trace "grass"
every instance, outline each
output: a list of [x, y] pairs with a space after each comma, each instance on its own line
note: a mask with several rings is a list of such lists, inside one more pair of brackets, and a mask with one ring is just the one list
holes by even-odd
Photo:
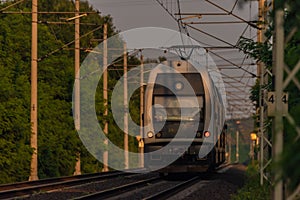
[[232, 196], [231, 200], [267, 200], [271, 199], [271, 186], [268, 182], [264, 182], [263, 186], [260, 185], [260, 177], [258, 169], [257, 164], [255, 165], [249, 165], [247, 168], [246, 175], [247, 173], [247, 179], [244, 186], [240, 189], [239, 189], [237, 193]]

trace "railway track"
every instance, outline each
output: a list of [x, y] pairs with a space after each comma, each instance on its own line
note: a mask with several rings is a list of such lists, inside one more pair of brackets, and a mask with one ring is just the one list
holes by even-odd
[[171, 197], [175, 195], [179, 192], [201, 181], [201, 177], [200, 179], [199, 175], [188, 180], [177, 184], [172, 187], [166, 189], [162, 191], [155, 194], [149, 196], [145, 198], [142, 199], [144, 200], [150, 200], [165, 199]]
[[161, 181], [159, 177], [153, 177], [155, 178], [150, 178], [145, 180], [139, 181], [116, 187], [102, 191], [90, 194], [76, 198], [74, 199], [77, 200], [81, 200], [102, 199], [115, 197], [124, 196], [124, 194], [119, 195], [121, 194], [120, 193], [128, 192], [130, 190], [136, 190], [140, 188], [143, 188], [153, 183]]
[[10, 199], [20, 197], [27, 197], [34, 194], [41, 192], [45, 192], [62, 188], [85, 184], [87, 183], [105, 180], [120, 176], [130, 176], [138, 171], [142, 171], [146, 169], [135, 169], [133, 170], [129, 170], [125, 172], [121, 171], [114, 171], [101, 173], [97, 173], [80, 175], [63, 177], [55, 178], [44, 179], [35, 181], [28, 181], [11, 184], [0, 185], [0, 199]]
[[159, 177], [149, 178], [145, 180], [139, 181], [134, 182], [129, 184], [123, 185], [98, 192], [74, 198], [74, 200], [91, 200], [96, 199], [94, 200], [101, 199], [113, 200], [122, 199], [138, 199], [149, 200], [164, 199], [172, 196], [198, 182], [202, 179], [198, 176], [196, 176], [184, 181], [168, 181], [163, 179]]
[[[159, 174], [154, 172], [142, 174], [137, 174], [132, 171], [123, 172], [116, 171], [112, 172], [74, 176], [49, 179], [5, 185], [0, 185], [0, 199], [7, 199], [24, 198], [32, 200], [39, 199], [74, 199], [78, 200], [85, 199], [107, 199], [111, 200], [118, 199], [141, 199], [148, 200], [173, 198], [179, 193], [191, 191], [197, 187], [205, 185], [210, 182], [210, 176], [205, 173], [201, 175], [199, 174], [179, 176], [178, 175], [174, 176], [160, 177]], [[222, 166], [215, 172], [220, 173], [224, 173], [232, 166]]]

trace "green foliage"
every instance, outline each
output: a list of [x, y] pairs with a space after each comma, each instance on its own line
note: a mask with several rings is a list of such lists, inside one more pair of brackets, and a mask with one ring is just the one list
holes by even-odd
[[[283, 153], [282, 158], [279, 164], [279, 166], [283, 168], [282, 171], [283, 178], [288, 182], [288, 190], [289, 188], [291, 192], [292, 191], [300, 184], [300, 170], [295, 166], [299, 166], [300, 162], [300, 140], [296, 139], [298, 135], [295, 129], [295, 125], [291, 125], [286, 119], [284, 120], [285, 136], [284, 134], [285, 140], [285, 144]], [[295, 124], [299, 126], [300, 122], [300, 118], [298, 117], [300, 112], [300, 104], [296, 105], [298, 106], [293, 106], [293, 110], [290, 110], [290, 116], [294, 116]]]
[[262, 62], [268, 67], [272, 66], [272, 48], [271, 44], [267, 41], [263, 43], [258, 43], [250, 39], [242, 37], [239, 43], [238, 42], [238, 47], [251, 57], [257, 60]]
[[30, 62], [30, 54], [26, 45], [30, 43], [30, 36], [25, 33], [31, 29], [27, 26], [31, 19], [24, 16], [16, 17], [12, 15], [4, 16], [0, 14], [0, 94], [0, 147], [1, 151], [0, 158], [0, 183], [13, 182], [20, 181], [28, 179], [28, 173], [30, 169], [31, 149], [29, 145], [30, 135], [30, 125], [29, 118], [30, 114], [29, 110], [30, 104], [30, 91], [29, 72], [27, 62]]
[[259, 80], [257, 79], [254, 86], [251, 88], [251, 93], [250, 98], [252, 101], [257, 103], [258, 105], [259, 101], [259, 95], [260, 87]]
[[23, 181], [28, 179], [28, 171], [30, 171], [30, 166], [31, 152], [32, 152], [26, 141], [18, 141], [16, 142], [0, 137], [0, 147], [1, 151], [0, 160], [0, 177], [1, 177], [0, 181], [1, 185], [3, 183], [14, 182]]
[[233, 195], [231, 199], [232, 200], [266, 200], [270, 199], [271, 195], [271, 187], [268, 182], [266, 184], [266, 181], [262, 187], [260, 184], [260, 177], [258, 171], [258, 166], [253, 165], [249, 165], [247, 169], [247, 177], [245, 185], [239, 190], [238, 190], [237, 194]]
[[[38, 55], [40, 59], [38, 65], [38, 153], [39, 177], [44, 178], [58, 176], [73, 175], [77, 152], [81, 153], [82, 173], [97, 172], [101, 171], [102, 164], [92, 157], [83, 146], [74, 129], [72, 113], [72, 95], [74, 79], [74, 52], [63, 49], [53, 54], [49, 52], [60, 49], [63, 45], [74, 40], [74, 24], [52, 24], [46, 22], [64, 22], [63, 18], [73, 17], [74, 14], [47, 14], [39, 15], [38, 36]], [[31, 128], [30, 123], [30, 91], [31, 31], [31, 15], [24, 15], [0, 14], [0, 134], [0, 183], [4, 183], [29, 180], [31, 154], [30, 141]], [[110, 16], [100, 16], [86, 1], [81, 3], [81, 11], [96, 12], [85, 17], [81, 18], [81, 22], [89, 25], [81, 25], [81, 31], [82, 35], [100, 26], [105, 22], [108, 23], [108, 32], [109, 36], [116, 33]], [[39, 11], [63, 11], [74, 12], [74, 3], [68, 0], [39, 0]], [[90, 40], [102, 38], [101, 29], [81, 39], [81, 48], [92, 48], [98, 45]], [[31, 11], [31, 1], [26, 1], [10, 8], [9, 11]], [[6, 7], [10, 2], [0, 4], [0, 9]], [[100, 117], [103, 109], [100, 105], [98, 113]], [[82, 50], [81, 61], [87, 54]], [[74, 49], [74, 43], [68, 47]], [[101, 106], [104, 102], [99, 102]]]
[[[298, 152], [300, 152], [300, 139], [296, 139], [298, 134], [295, 127], [300, 125], [299, 115], [300, 111], [300, 89], [292, 80], [284, 90], [289, 93], [289, 113], [295, 123], [291, 123], [286, 118], [284, 121], [284, 147], [281, 162], [274, 165], [275, 169], [279, 169], [282, 175], [282, 179], [286, 180], [288, 188], [292, 192], [300, 183], [300, 171], [296, 166], [300, 166], [300, 157]], [[288, 41], [285, 47], [284, 56], [284, 60], [287, 68], [292, 71], [299, 62], [300, 46], [300, 14], [297, 8], [300, 6], [300, 2], [291, 0], [287, 1], [279, 0], [275, 0], [275, 10], [281, 8], [285, 8], [284, 31], [286, 41], [288, 37]], [[267, 41], [263, 43], [258, 43], [247, 38], [243, 38], [238, 46], [245, 52], [249, 53], [249, 56], [265, 63], [268, 69], [272, 70], [272, 50], [273, 48], [271, 43]], [[270, 39], [274, 32], [274, 12], [270, 13], [271, 18], [266, 33], [266, 38]], [[259, 85], [258, 83], [252, 88], [251, 95], [251, 100], [258, 102], [259, 95]], [[295, 75], [295, 80], [300, 80], [300, 72], [298, 71]], [[286, 79], [290, 73], [285, 72], [284, 77]], [[271, 79], [269, 83], [271, 84]]]

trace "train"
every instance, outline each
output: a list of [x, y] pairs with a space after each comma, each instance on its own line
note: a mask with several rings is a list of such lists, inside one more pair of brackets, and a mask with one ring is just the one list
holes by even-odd
[[158, 171], [162, 174], [184, 172], [206, 172], [214, 169], [225, 162], [226, 131], [225, 116], [225, 107], [223, 98], [206, 68], [197, 66], [189, 60], [181, 59], [167, 60], [157, 65], [150, 73], [146, 87], [144, 104], [145, 104], [143, 119], [144, 123], [144, 161], [145, 165], [148, 169]]

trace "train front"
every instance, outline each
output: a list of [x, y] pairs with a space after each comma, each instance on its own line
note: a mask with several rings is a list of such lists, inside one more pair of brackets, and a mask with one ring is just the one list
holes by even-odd
[[189, 62], [183, 61], [170, 61], [161, 64], [154, 70], [150, 74], [145, 97], [144, 126], [145, 126], [144, 135], [145, 166], [152, 170], [158, 170], [161, 172], [176, 172], [205, 171], [210, 167], [211, 163], [210, 154], [203, 157], [199, 157], [199, 153], [205, 137], [211, 137], [210, 132], [206, 130], [210, 120], [209, 114], [210, 110], [208, 101], [207, 88], [204, 83], [202, 75]]

